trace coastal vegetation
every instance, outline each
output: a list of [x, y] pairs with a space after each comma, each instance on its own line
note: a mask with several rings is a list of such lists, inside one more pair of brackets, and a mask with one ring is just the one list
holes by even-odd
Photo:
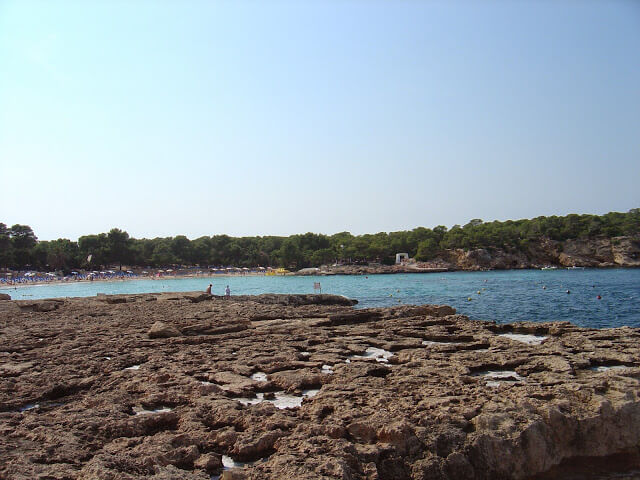
[[626, 213], [612, 212], [602, 215], [577, 215], [538, 217], [531, 219], [486, 222], [476, 218], [462, 226], [426, 228], [419, 227], [412, 230], [359, 235], [343, 232], [332, 235], [309, 233], [287, 236], [231, 237], [227, 235], [205, 236], [192, 240], [183, 235], [150, 239], [132, 239], [127, 232], [116, 228], [104, 233], [82, 236], [76, 241], [62, 239], [40, 242], [30, 226], [17, 224], [10, 227], [0, 222], [0, 267], [16, 270], [32, 269], [69, 271], [80, 268], [97, 268], [108, 265], [151, 267], [174, 265], [231, 265], [244, 267], [267, 266], [294, 268], [313, 267], [329, 263], [365, 263], [370, 262], [393, 263], [396, 253], [405, 252], [420, 261], [429, 261], [448, 249], [498, 248], [526, 252], [535, 243], [547, 238], [559, 242], [573, 239], [608, 238], [640, 234], [640, 208], [634, 208]]

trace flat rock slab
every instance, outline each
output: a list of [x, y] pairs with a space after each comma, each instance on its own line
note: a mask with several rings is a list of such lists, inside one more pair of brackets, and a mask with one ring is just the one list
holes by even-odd
[[[271, 479], [525, 479], [560, 471], [564, 474], [596, 457], [609, 470], [619, 465], [635, 467], [639, 457], [631, 454], [640, 442], [640, 330], [626, 327], [606, 330], [583, 329], [564, 323], [502, 325], [470, 320], [449, 307], [428, 305], [354, 310], [350, 299], [325, 295], [270, 295], [223, 298], [194, 292], [133, 295], [78, 299], [0, 302], [0, 478], [15, 479], [37, 478], [203, 479], [222, 474], [224, 478]], [[150, 340], [151, 331], [172, 333]]]
[[148, 337], [152, 339], [155, 338], [164, 338], [177, 337], [183, 335], [175, 326], [167, 324], [163, 322], [157, 321], [151, 327], [148, 332]]

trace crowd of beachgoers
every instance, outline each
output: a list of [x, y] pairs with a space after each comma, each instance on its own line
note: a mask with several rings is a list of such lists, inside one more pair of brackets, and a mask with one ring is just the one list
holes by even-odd
[[145, 278], [152, 279], [172, 277], [227, 275], [263, 275], [272, 270], [264, 267], [247, 268], [233, 267], [215, 267], [203, 269], [196, 267], [175, 267], [177, 268], [134, 270], [123, 270], [117, 269], [97, 271], [72, 271], [67, 274], [60, 272], [17, 271], [5, 272], [0, 272], [0, 285], [28, 285], [50, 283], [87, 281], [104, 281], [125, 280]]

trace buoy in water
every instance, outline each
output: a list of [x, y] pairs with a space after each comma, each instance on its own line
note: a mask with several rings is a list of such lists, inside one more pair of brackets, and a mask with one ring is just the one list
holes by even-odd
[[469, 296], [467, 300], [469, 301], [472, 301], [472, 298], [470, 297]]
[[390, 294], [389, 297], [393, 297], [393, 294]]
[[546, 289], [546, 285], [544, 285], [543, 284], [542, 289]]
[[602, 297], [599, 295], [597, 295], [597, 299], [600, 300]]
[[569, 294], [570, 294], [570, 290], [567, 290], [566, 293]]
[[480, 289], [478, 292], [477, 290], [477, 294], [480, 295], [481, 293]]

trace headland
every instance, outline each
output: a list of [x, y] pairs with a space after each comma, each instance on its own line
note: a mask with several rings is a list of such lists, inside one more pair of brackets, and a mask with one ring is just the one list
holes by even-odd
[[568, 323], [525, 323], [506, 325], [470, 320], [447, 306], [428, 305], [354, 310], [350, 299], [328, 295], [266, 295], [225, 298], [198, 293], [166, 293], [25, 301], [0, 300], [0, 473], [6, 479], [48, 478], [187, 479], [318, 479], [436, 479], [445, 480], [554, 478], [583, 469], [614, 471], [639, 467], [640, 421], [640, 330], [626, 327], [600, 330], [579, 328]]
[[442, 249], [429, 261], [411, 261], [396, 265], [385, 265], [377, 263], [361, 264], [324, 265], [318, 268], [307, 268], [295, 273], [301, 275], [334, 275], [341, 274], [362, 275], [404, 273], [436, 273], [446, 271], [473, 271], [553, 268], [619, 268], [640, 267], [640, 236], [631, 236], [610, 238], [604, 237], [558, 241], [547, 238], [541, 238], [529, 241], [527, 249], [509, 247], [463, 248]]

